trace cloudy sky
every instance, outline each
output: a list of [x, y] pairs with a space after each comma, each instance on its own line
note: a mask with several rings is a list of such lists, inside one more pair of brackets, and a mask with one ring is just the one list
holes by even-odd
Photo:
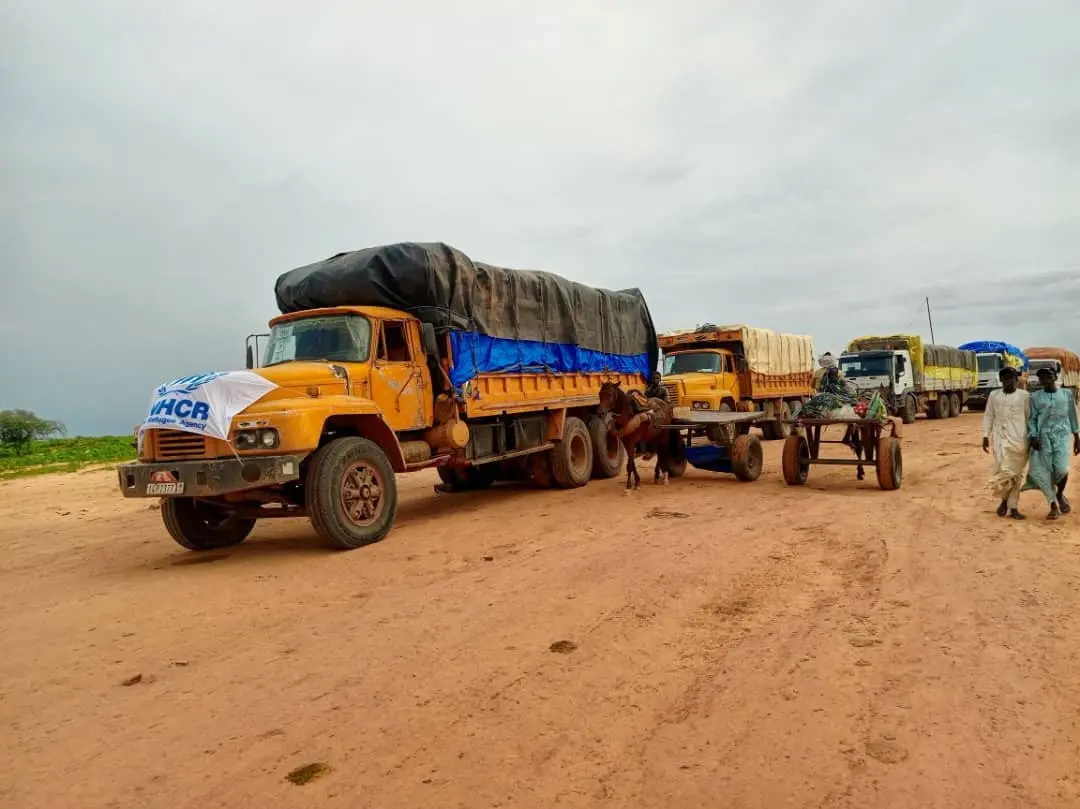
[[281, 272], [343, 250], [399, 240], [442, 240], [492, 264], [547, 269], [597, 286], [643, 288], [660, 329], [736, 321], [814, 335], [819, 352], [866, 332], [925, 329], [923, 298], [931, 296], [938, 342], [992, 338], [1080, 347], [1080, 7], [1075, 1], [886, 2], [553, 0], [547, 2], [404, 0], [396, 4], [346, 0], [151, 3], [140, 0], [9, 0], [0, 6], [0, 408], [25, 407], [66, 422], [73, 433], [126, 432], [141, 418], [152, 386], [185, 373], [243, 366], [243, 338], [275, 314], [273, 282]]

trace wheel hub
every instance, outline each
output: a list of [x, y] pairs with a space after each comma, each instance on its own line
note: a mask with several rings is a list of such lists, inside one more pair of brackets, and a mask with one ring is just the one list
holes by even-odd
[[378, 471], [366, 463], [362, 462], [346, 468], [342, 478], [341, 491], [341, 502], [346, 517], [353, 523], [363, 526], [369, 525], [375, 521], [381, 513], [384, 503], [383, 493]]

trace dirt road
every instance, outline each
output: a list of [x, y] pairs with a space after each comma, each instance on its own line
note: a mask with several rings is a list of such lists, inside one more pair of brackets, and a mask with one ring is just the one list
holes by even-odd
[[[779, 444], [766, 445], [766, 471], [756, 485], [693, 471], [666, 489], [646, 484], [635, 498], [623, 498], [619, 480], [572, 492], [508, 490], [453, 496], [432, 493], [433, 474], [403, 477], [400, 524], [383, 544], [344, 554], [323, 551], [305, 521], [268, 522], [238, 549], [205, 555], [183, 552], [168, 539], [148, 502], [120, 499], [109, 471], [47, 477], [0, 484], [0, 642], [0, 806], [23, 809], [275, 807], [762, 807], [1080, 807], [1080, 515], [1047, 525], [1035, 494], [1021, 500], [1033, 518], [1021, 525], [996, 519], [983, 485], [989, 460], [978, 449], [978, 415], [906, 428], [904, 488], [892, 494], [855, 481], [852, 470], [815, 468], [805, 489], [786, 489], [779, 476]], [[300, 787], [285, 776], [309, 763], [328, 768]]]

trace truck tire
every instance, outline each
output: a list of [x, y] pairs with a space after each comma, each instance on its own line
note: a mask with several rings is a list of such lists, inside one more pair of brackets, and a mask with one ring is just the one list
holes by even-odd
[[162, 520], [171, 537], [181, 546], [191, 551], [207, 551], [236, 545], [247, 539], [257, 520], [238, 518], [227, 510], [208, 502], [188, 497], [165, 498], [161, 505]]
[[738, 480], [748, 482], [752, 482], [758, 479], [762, 470], [763, 462], [763, 451], [759, 438], [754, 435], [741, 435], [735, 441], [732, 448], [732, 470]]
[[551, 466], [553, 479], [560, 488], [567, 489], [576, 488], [586, 485], [592, 474], [593, 460], [593, 450], [590, 434], [583, 421], [576, 417], [566, 417], [562, 438], [551, 451]]
[[790, 486], [804, 485], [807, 479], [810, 465], [810, 455], [808, 442], [803, 436], [796, 434], [788, 437], [785, 441], [782, 457], [782, 470], [785, 483]]
[[883, 490], [895, 490], [901, 488], [903, 475], [901, 441], [896, 437], [881, 437], [878, 443], [876, 461], [876, 470], [879, 487]]
[[[705, 433], [709, 441], [715, 444], [729, 444], [740, 434], [749, 434], [749, 423], [723, 425], [711, 424], [706, 426]], [[730, 413], [735, 411], [728, 402], [722, 402], [718, 409], [719, 413]]]
[[680, 435], [675, 431], [670, 432], [670, 440], [668, 462], [668, 471], [670, 480], [680, 478], [685, 474], [688, 464], [685, 452], [685, 446]]
[[954, 418], [960, 416], [962, 409], [962, 402], [959, 394], [954, 392], [955, 393], [950, 394], [949, 401], [950, 411], [949, 416]]
[[593, 449], [593, 478], [608, 479], [617, 476], [625, 465], [625, 451], [620, 440], [611, 434], [607, 423], [597, 415], [592, 415], [587, 422]]
[[767, 440], [784, 440], [791, 434], [792, 430], [791, 425], [785, 422], [791, 418], [791, 405], [787, 402], [781, 402], [779, 406], [779, 412], [775, 421], [766, 422], [762, 427], [763, 437]]
[[947, 417], [949, 408], [947, 395], [941, 393], [934, 401], [930, 402], [927, 411], [928, 418], [935, 419], [943, 419]]
[[917, 403], [913, 395], [908, 394], [903, 397], [903, 402], [900, 411], [900, 415], [904, 424], [912, 424], [915, 422], [917, 413]]
[[378, 445], [367, 439], [354, 437], [340, 437], [326, 444], [316, 451], [309, 465], [305, 481], [306, 505], [310, 521], [320, 537], [332, 547], [343, 550], [355, 549], [381, 540], [390, 532], [396, 515], [398, 500], [395, 474], [385, 454]]

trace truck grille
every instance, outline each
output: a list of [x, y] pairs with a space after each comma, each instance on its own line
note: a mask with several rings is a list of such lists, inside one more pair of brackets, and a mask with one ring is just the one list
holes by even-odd
[[157, 457], [162, 460], [195, 459], [205, 457], [206, 453], [206, 440], [204, 436], [180, 431], [166, 430], [158, 430], [156, 434]]
[[677, 405], [681, 395], [680, 386], [676, 383], [663, 383], [662, 387], [665, 389], [670, 404]]

